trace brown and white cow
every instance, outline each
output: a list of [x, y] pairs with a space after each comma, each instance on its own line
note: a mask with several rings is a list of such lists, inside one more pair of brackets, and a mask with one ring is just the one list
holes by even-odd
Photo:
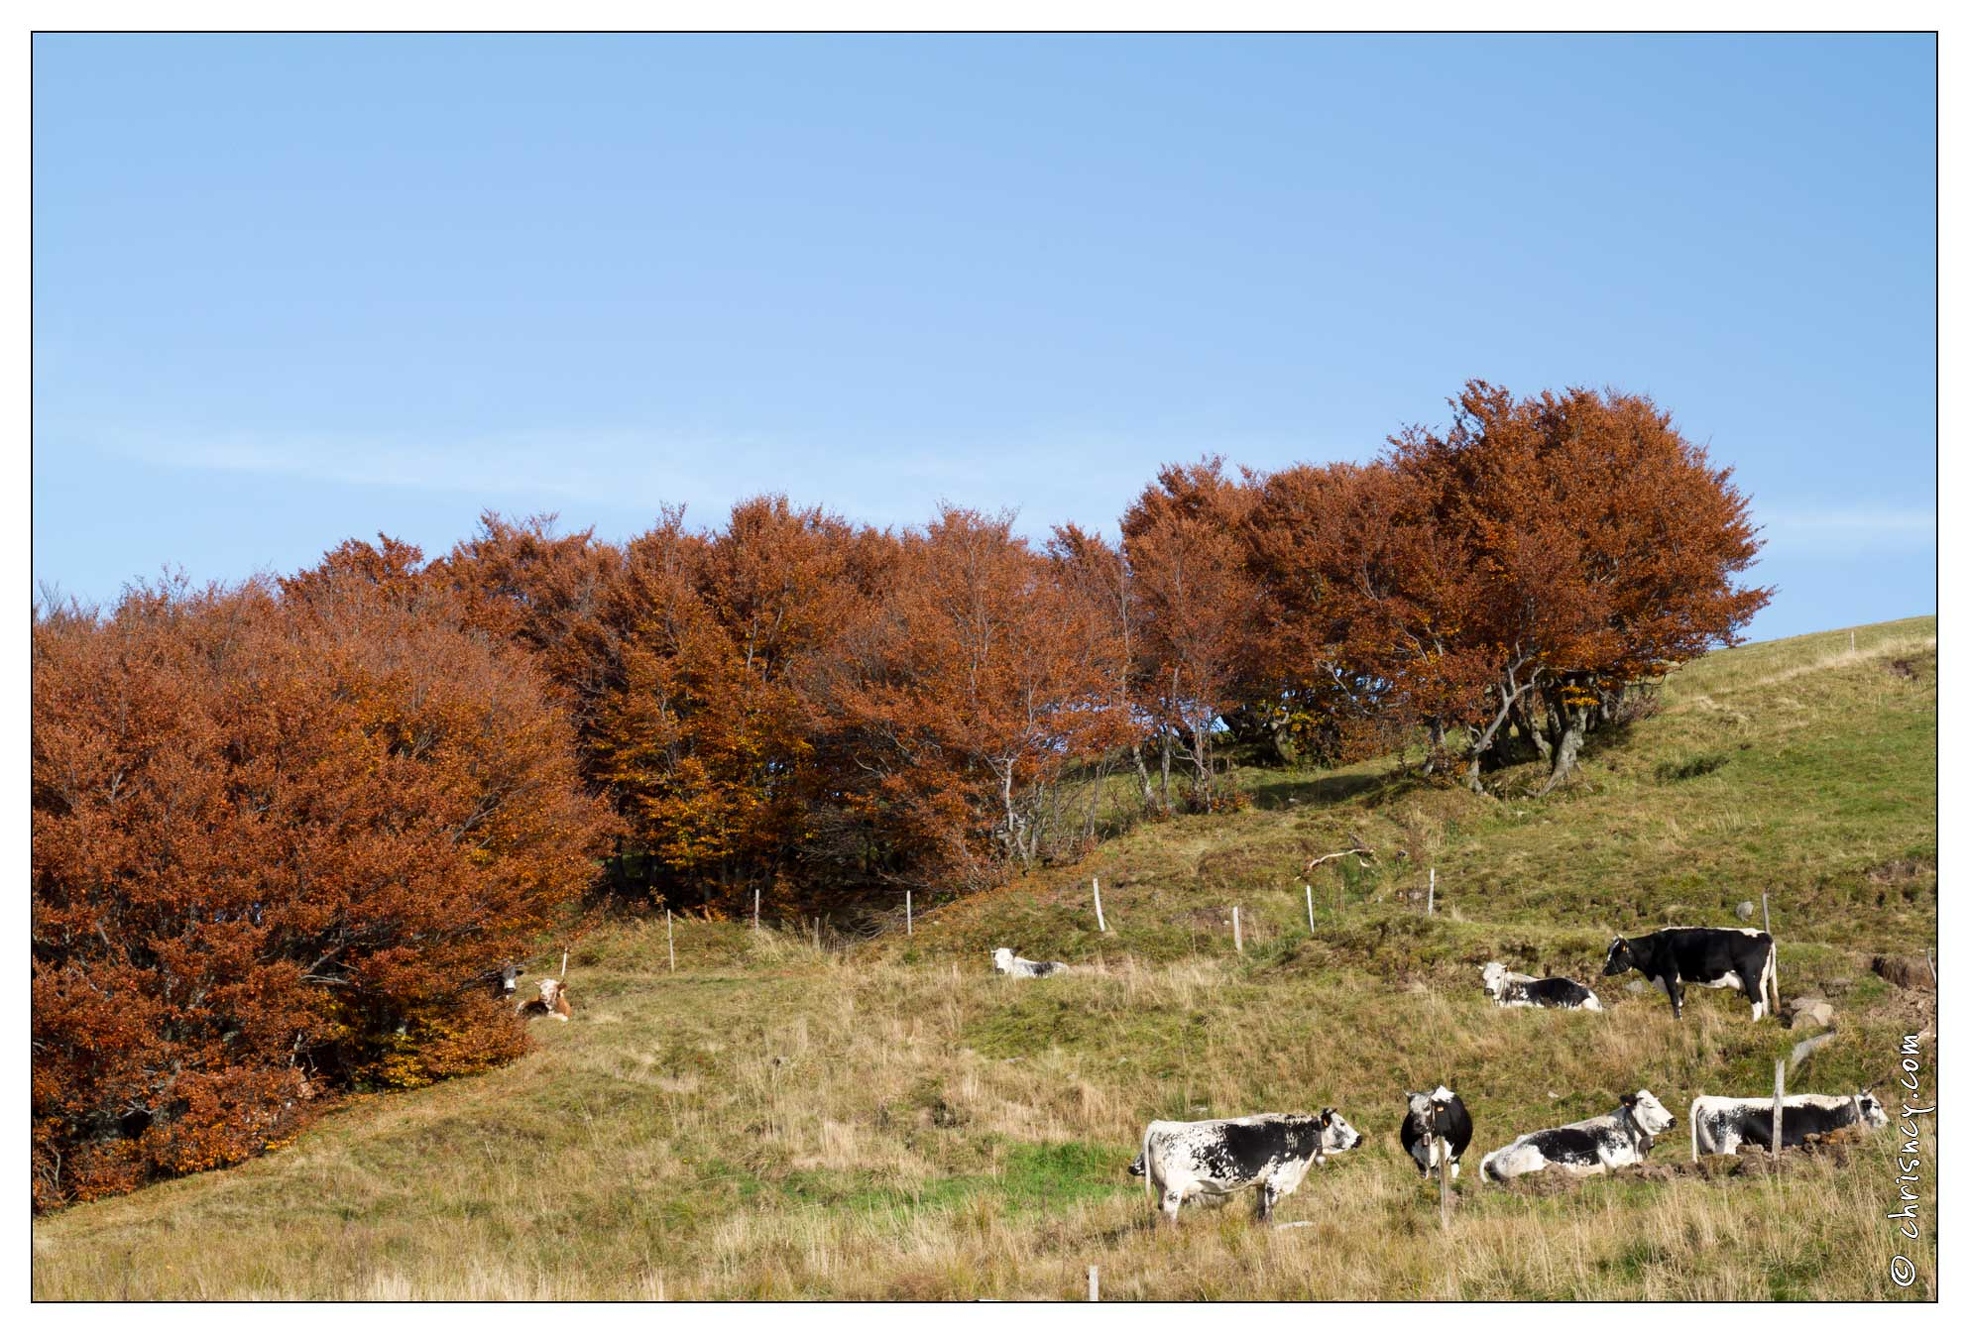
[[521, 1014], [529, 1018], [541, 1015], [548, 1015], [563, 1022], [570, 1020], [572, 1013], [565, 984], [553, 978], [544, 978], [539, 981], [539, 996], [521, 1003], [517, 1008]]

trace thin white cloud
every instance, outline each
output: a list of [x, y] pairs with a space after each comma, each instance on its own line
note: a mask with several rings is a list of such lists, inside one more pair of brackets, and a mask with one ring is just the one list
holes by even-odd
[[1763, 527], [1763, 535], [1771, 549], [1797, 554], [1820, 553], [1846, 553], [1863, 549], [1921, 550], [1935, 548], [1937, 531], [1936, 511], [1930, 506], [1857, 506], [1842, 508], [1790, 508], [1754, 513]]

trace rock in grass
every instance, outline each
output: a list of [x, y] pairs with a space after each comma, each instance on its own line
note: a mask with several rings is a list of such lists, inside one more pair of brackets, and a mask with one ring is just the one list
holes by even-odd
[[1930, 990], [1935, 990], [1935, 979], [1925, 959], [1894, 956], [1877, 956], [1872, 959], [1870, 966], [1873, 972], [1894, 985], [1905, 989]]

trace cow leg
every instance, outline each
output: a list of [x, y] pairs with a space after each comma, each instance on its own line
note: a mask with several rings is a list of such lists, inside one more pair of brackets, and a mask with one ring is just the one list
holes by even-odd
[[1665, 983], [1665, 988], [1671, 1002], [1674, 1018], [1679, 1021], [1682, 1017], [1683, 1011], [1683, 988], [1680, 977], [1670, 976]]
[[1275, 1184], [1269, 1180], [1261, 1184], [1256, 1200], [1256, 1217], [1258, 1221], [1268, 1221], [1279, 1196], [1279, 1192]]
[[1161, 1211], [1165, 1223], [1172, 1227], [1176, 1226], [1178, 1213], [1182, 1202], [1182, 1194], [1170, 1189], [1164, 1189], [1161, 1204]]

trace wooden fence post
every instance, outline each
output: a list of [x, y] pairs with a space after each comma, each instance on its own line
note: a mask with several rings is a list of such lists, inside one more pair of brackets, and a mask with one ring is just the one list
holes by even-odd
[[1771, 933], [1770, 913], [1769, 915], [1768, 889], [1760, 893], [1762, 904], [1764, 930], [1767, 935]]
[[906, 889], [905, 894], [906, 922], [906, 935], [913, 937], [913, 907], [912, 892]]
[[1782, 1130], [1785, 1068], [1784, 1061], [1780, 1059], [1775, 1063], [1771, 1137], [1772, 1169], [1774, 1175], [1778, 1174], [1783, 1139]]
[[1234, 933], [1234, 941], [1237, 952], [1242, 954], [1242, 939], [1240, 909], [1234, 905], [1232, 922]]
[[1089, 1265], [1088, 1270], [1088, 1301], [1095, 1302], [1100, 1301], [1099, 1290], [1099, 1265]]
[[564, 948], [562, 964], [561, 964], [559, 977], [564, 983], [568, 964], [568, 950]]
[[1305, 892], [1309, 929], [1309, 933], [1316, 934], [1316, 927], [1312, 891], [1308, 882], [1305, 886]]
[[759, 929], [760, 893], [759, 887], [755, 885], [752, 919], [752, 926], [755, 932]]
[[1436, 874], [1435, 868], [1431, 866], [1429, 873], [1429, 883], [1426, 915], [1433, 916], [1435, 894]]
[[675, 966], [674, 929], [671, 911], [666, 907], [666, 933], [668, 942], [669, 962], [669, 970], [674, 972]]
[[[1450, 1202], [1450, 1142], [1438, 1125], [1433, 1125], [1439, 1181], [1439, 1204], [1442, 1226], [1447, 1230], [1449, 1226]], [[1439, 1121], [1441, 1113], [1439, 1111], [1435, 1120]]]
[[1093, 904], [1096, 915], [1099, 932], [1105, 935], [1106, 929], [1100, 896], [1098, 880], [1097, 876], [1092, 879]]

